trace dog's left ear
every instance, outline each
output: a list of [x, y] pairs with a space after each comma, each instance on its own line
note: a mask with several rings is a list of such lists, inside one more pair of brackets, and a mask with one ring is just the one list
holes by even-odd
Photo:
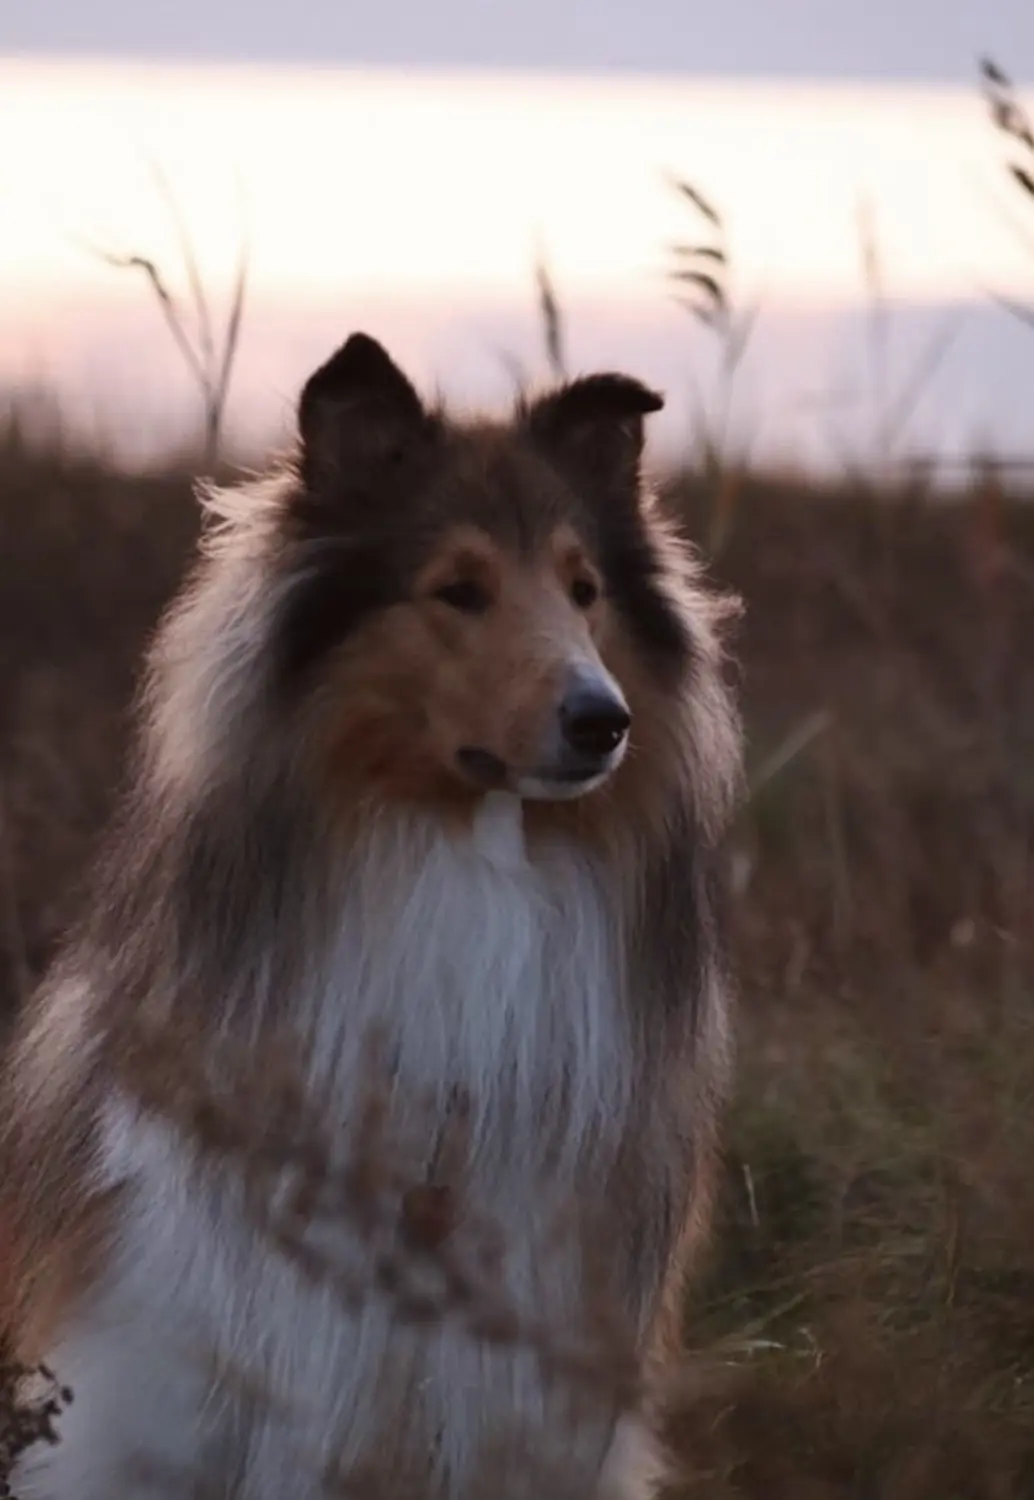
[[611, 490], [638, 491], [644, 436], [644, 417], [663, 408], [663, 397], [632, 377], [615, 373], [603, 373], [577, 379], [538, 400], [525, 411], [525, 425], [535, 444], [576, 481]]
[[354, 480], [358, 490], [373, 486], [399, 455], [412, 448], [427, 427], [426, 414], [415, 388], [379, 342], [364, 333], [354, 333], [306, 382], [299, 401], [298, 416], [302, 474], [308, 484], [315, 486], [327, 481]]

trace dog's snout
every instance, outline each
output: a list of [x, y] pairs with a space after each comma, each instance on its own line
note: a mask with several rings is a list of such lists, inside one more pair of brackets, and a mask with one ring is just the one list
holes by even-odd
[[571, 749], [581, 756], [599, 758], [609, 755], [621, 744], [631, 724], [631, 716], [623, 700], [612, 690], [602, 685], [580, 683], [570, 689], [560, 705], [560, 724], [565, 741]]

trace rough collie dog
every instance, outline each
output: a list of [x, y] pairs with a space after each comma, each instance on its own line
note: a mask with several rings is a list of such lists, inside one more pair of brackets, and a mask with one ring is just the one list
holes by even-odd
[[[453, 1193], [499, 1232], [493, 1273], [513, 1315], [575, 1342], [602, 1287], [646, 1366], [676, 1313], [687, 1250], [706, 1218], [717, 1116], [729, 1075], [728, 1000], [720, 922], [720, 840], [739, 781], [740, 729], [722, 675], [717, 601], [640, 479], [644, 418], [662, 399], [624, 374], [595, 374], [518, 405], [509, 422], [462, 422], [427, 407], [378, 342], [357, 333], [307, 382], [299, 403], [297, 452], [275, 475], [212, 495], [200, 565], [155, 639], [132, 779], [82, 921], [28, 1013], [5, 1066], [0, 1232], [9, 1345], [28, 1364], [42, 1359], [75, 1394], [54, 1446], [27, 1457], [13, 1479], [21, 1500], [100, 1500], [173, 1494], [292, 1500], [328, 1493], [469, 1497], [639, 1496], [653, 1492], [649, 1412], [572, 1395], [537, 1344], [450, 1316], [405, 1318], [393, 1302], [382, 1237], [368, 1297], [351, 1297], [260, 1231], [233, 1166], [198, 1148], [182, 1118], [155, 1108], [132, 1061], [134, 1026], [170, 1024], [195, 1037], [202, 1060], [230, 1041], [256, 1060], [268, 1044], [291, 1048], [331, 1166], [354, 1145], [375, 1026], [388, 1078], [383, 1113], [423, 1151], [422, 1182]], [[484, 1478], [508, 1433], [549, 1466], [549, 1483], [509, 1458]], [[439, 1137], [462, 1099], [464, 1151], [443, 1168]], [[262, 1075], [247, 1097], [260, 1130]]]

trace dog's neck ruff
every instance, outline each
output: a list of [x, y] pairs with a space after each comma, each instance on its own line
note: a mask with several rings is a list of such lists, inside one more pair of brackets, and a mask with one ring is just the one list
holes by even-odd
[[622, 925], [616, 894], [596, 859], [566, 841], [527, 850], [521, 803], [514, 794], [487, 794], [469, 831], [450, 830], [429, 816], [382, 810], [360, 836], [346, 864], [336, 926], [323, 953], [304, 978], [300, 1014], [310, 1035], [313, 1073], [337, 1092], [354, 1080], [361, 1063], [363, 1040], [374, 1028], [387, 1046], [399, 1088], [415, 1090], [444, 1108], [448, 1092], [460, 1087], [471, 1101], [474, 1144], [503, 1154], [526, 1152], [544, 1138], [579, 1157], [619, 1129], [630, 1091]]
[[473, 841], [486, 860], [496, 868], [517, 871], [528, 860], [524, 837], [523, 804], [516, 794], [504, 791], [490, 791], [485, 796], [476, 814], [473, 827]]

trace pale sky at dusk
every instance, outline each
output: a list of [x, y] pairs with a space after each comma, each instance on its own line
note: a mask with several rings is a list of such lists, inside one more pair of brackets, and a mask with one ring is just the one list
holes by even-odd
[[713, 350], [672, 302], [662, 278], [667, 245], [697, 230], [666, 184], [666, 173], [686, 175], [719, 205], [730, 233], [736, 297], [763, 305], [747, 386], [754, 381], [785, 448], [814, 396], [858, 385], [865, 359], [865, 293], [858, 230], [861, 203], [872, 213], [895, 320], [900, 382], [942, 332], [950, 350], [925, 414], [924, 441], [1030, 446], [1016, 398], [1031, 351], [987, 294], [1032, 295], [1034, 261], [1001, 212], [1017, 206], [977, 85], [977, 56], [988, 52], [1022, 80], [1034, 78], [1034, 0], [723, 0], [707, 6], [680, 0], [385, 0], [374, 6], [349, 0], [181, 0], [173, 7], [118, 0], [10, 0], [0, 7], [0, 138], [19, 146], [0, 155], [0, 386], [35, 379], [123, 427], [130, 399], [136, 436], [185, 405], [190, 393], [143, 281], [97, 263], [83, 243], [151, 256], [175, 278], [175, 233], [147, 171], [149, 160], [168, 174], [214, 293], [226, 288], [246, 202], [252, 266], [245, 355], [235, 394], [235, 418], [253, 434], [281, 418], [307, 365], [354, 325], [390, 336], [418, 375], [474, 398], [506, 390], [508, 358], [539, 359], [530, 266], [537, 246], [546, 248], [569, 317], [571, 362], [627, 364], [672, 389], [667, 431], [683, 431], [689, 387], [710, 377]]
[[6, 0], [0, 20], [0, 51], [36, 51], [349, 64], [550, 68], [567, 71], [638, 70], [701, 75], [964, 82], [971, 76], [974, 56], [985, 51], [1009, 61], [1020, 76], [1034, 77], [1034, 6], [1027, 0], [691, 0], [377, 0], [302, 0], [293, 6], [266, 0], [179, 0], [173, 5], [135, 0]]

